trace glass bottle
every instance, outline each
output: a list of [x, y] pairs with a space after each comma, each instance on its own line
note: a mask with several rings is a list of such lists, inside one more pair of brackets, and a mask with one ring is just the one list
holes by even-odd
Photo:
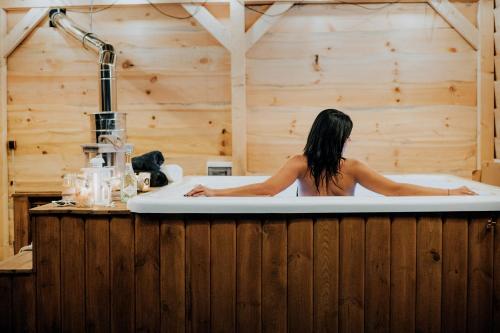
[[130, 153], [126, 153], [126, 162], [125, 169], [122, 176], [121, 181], [121, 201], [125, 203], [131, 198], [137, 195], [137, 177], [133, 169], [131, 161], [131, 157]]

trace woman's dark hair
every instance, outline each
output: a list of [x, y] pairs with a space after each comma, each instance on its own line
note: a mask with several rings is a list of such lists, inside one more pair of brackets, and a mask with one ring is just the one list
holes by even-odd
[[308, 169], [314, 179], [315, 184], [318, 191], [322, 183], [327, 184], [331, 181], [335, 182], [335, 178], [339, 173], [341, 160], [344, 160], [342, 154], [345, 142], [349, 137], [351, 133], [353, 125], [352, 121], [349, 116], [335, 109], [326, 109], [319, 113], [314, 122], [311, 128], [303, 154], [307, 157]]

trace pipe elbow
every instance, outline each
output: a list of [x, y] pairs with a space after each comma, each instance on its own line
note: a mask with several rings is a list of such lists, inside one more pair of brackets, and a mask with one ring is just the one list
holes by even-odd
[[116, 56], [114, 48], [111, 44], [104, 43], [100, 48], [99, 53], [99, 63], [101, 64], [105, 64], [114, 66], [116, 61]]

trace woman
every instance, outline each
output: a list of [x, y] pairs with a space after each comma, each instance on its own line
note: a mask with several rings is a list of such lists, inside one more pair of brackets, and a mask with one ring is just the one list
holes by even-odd
[[312, 125], [303, 154], [291, 157], [276, 174], [263, 182], [234, 188], [220, 189], [212, 189], [199, 185], [186, 194], [186, 196], [273, 196], [287, 188], [298, 178], [300, 196], [352, 196], [357, 183], [370, 190], [388, 196], [421, 196], [472, 195], [477, 194], [466, 187], [447, 189], [434, 188], [395, 182], [383, 176], [359, 161], [352, 159], [346, 159], [342, 155], [345, 144], [349, 139], [353, 125], [349, 116], [335, 109], [326, 109], [319, 114]]

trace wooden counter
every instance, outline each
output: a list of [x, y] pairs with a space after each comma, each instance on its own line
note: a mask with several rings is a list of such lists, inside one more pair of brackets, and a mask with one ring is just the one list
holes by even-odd
[[32, 210], [34, 237], [34, 263], [37, 291], [37, 329], [41, 332], [94, 330], [168, 332], [261, 332], [337, 332], [387, 331], [398, 332], [490, 332], [500, 328], [500, 253], [500, 237], [494, 235], [493, 221], [498, 218], [499, 213], [435, 214], [396, 214], [376, 215], [346, 214], [308, 215], [291, 214], [277, 215], [133, 214], [120, 205], [112, 209], [74, 209], [43, 206]]

